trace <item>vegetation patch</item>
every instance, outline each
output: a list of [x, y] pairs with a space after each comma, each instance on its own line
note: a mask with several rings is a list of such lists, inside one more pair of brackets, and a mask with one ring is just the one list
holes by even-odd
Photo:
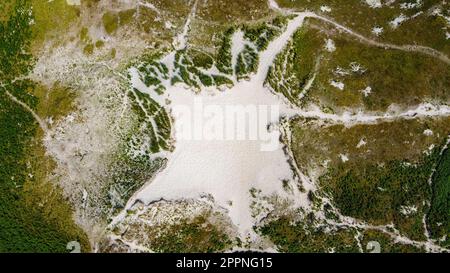
[[323, 39], [317, 30], [305, 27], [296, 31], [292, 39], [285, 48], [276, 58], [274, 63], [270, 69], [265, 84], [270, 86], [273, 91], [283, 94], [293, 105], [304, 105], [303, 98], [307, 96], [307, 88], [308, 82], [313, 80], [317, 71], [321, 55], [323, 51]]
[[427, 217], [427, 224], [431, 237], [435, 239], [440, 239], [444, 238], [443, 245], [445, 247], [450, 247], [449, 237], [450, 239], [450, 150], [447, 148], [440, 157], [438, 165], [432, 179], [432, 192], [431, 205]]
[[258, 232], [270, 239], [277, 247], [279, 251], [290, 253], [306, 253], [329, 252], [345, 252], [350, 253], [359, 252], [359, 251], [355, 237], [355, 232], [350, 229], [334, 230], [329, 230], [325, 227], [314, 227], [305, 223], [308, 221], [294, 221], [288, 217], [280, 217], [280, 218], [272, 221], [258, 228], [257, 227]]
[[42, 110], [42, 105], [37, 97], [32, 95], [34, 90], [38, 89], [33, 82], [25, 80], [11, 81], [15, 78], [25, 74], [32, 68], [32, 61], [29, 49], [32, 33], [30, 27], [31, 16], [30, 9], [30, 1], [16, 0], [8, 21], [0, 23], [0, 61], [2, 65], [0, 69], [0, 81], [2, 85], [0, 92], [0, 129], [2, 137], [0, 141], [0, 193], [0, 252], [67, 252], [66, 246], [69, 241], [79, 241], [83, 251], [90, 251], [90, 246], [87, 237], [74, 223], [72, 217], [72, 210], [63, 197], [60, 189], [56, 187], [52, 182], [47, 180], [53, 167], [53, 162], [45, 156], [45, 150], [42, 146], [41, 139], [43, 135], [33, 117], [26, 109], [12, 101], [4, 91], [9, 92], [38, 112]]
[[348, 166], [339, 165], [320, 178], [320, 184], [326, 193], [332, 197], [332, 201], [342, 214], [367, 221], [374, 224], [385, 224], [394, 223], [399, 230], [415, 240], [424, 240], [424, 226], [422, 220], [427, 207], [423, 204], [429, 199], [431, 194], [428, 180], [437, 158], [439, 152], [436, 152], [414, 165], [398, 161], [388, 162], [381, 166], [375, 165], [369, 165], [357, 168]]
[[[226, 234], [214, 225], [208, 222], [206, 216], [199, 216], [192, 219], [183, 221], [179, 223], [166, 227], [159, 226], [149, 231], [148, 235], [150, 239], [149, 246], [153, 251], [164, 253], [193, 253], [218, 252], [227, 249], [232, 243]], [[159, 230], [159, 233], [154, 232]]]

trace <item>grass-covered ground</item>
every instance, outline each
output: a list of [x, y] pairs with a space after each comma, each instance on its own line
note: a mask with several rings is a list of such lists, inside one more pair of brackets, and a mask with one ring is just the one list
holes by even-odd
[[[434, 198], [436, 205], [431, 205], [431, 211], [436, 211], [435, 216], [429, 215], [433, 218], [440, 214], [441, 219], [446, 219], [445, 206], [446, 191], [444, 182], [448, 175], [443, 172], [442, 176], [434, 175], [436, 182], [429, 186], [429, 179], [438, 162], [445, 162], [445, 158], [439, 155], [448, 135], [448, 118], [430, 119], [400, 120], [385, 123], [357, 125], [347, 128], [342, 125], [329, 125], [313, 120], [294, 119], [291, 123], [293, 130], [293, 140], [291, 144], [297, 164], [303, 170], [318, 180], [321, 192], [331, 199], [334, 206], [344, 215], [349, 216], [377, 225], [393, 224], [403, 235], [415, 240], [426, 240], [423, 218], [430, 208], [426, 203], [432, 199], [432, 187], [437, 193]], [[443, 228], [439, 228], [441, 236]]]
[[[157, 48], [171, 49], [174, 35], [180, 33], [192, 8], [193, 1], [144, 0], [142, 5], [133, 6], [123, 1], [84, 0], [80, 6], [70, 6], [63, 0], [48, 1], [34, 0], [8, 0], [0, 3], [0, 128], [2, 137], [0, 141], [0, 241], [0, 252], [65, 252], [68, 241], [80, 241], [83, 252], [90, 249], [88, 239], [72, 219], [73, 212], [62, 192], [49, 178], [56, 165], [46, 154], [41, 142], [44, 134], [30, 113], [7, 96], [6, 90], [28, 105], [43, 119], [51, 117], [54, 122], [76, 109], [76, 84], [70, 88], [57, 83], [50, 86], [24, 80], [10, 81], [28, 73], [45, 44], [53, 47], [74, 45], [89, 58], [107, 47], [113, 60], [118, 55], [127, 64], [127, 49], [140, 56], [149, 52], [133, 51], [135, 44], [128, 41], [146, 41], [145, 50], [152, 51]], [[356, 125], [351, 127], [295, 117], [290, 123], [293, 135], [292, 147], [295, 163], [307, 174], [318, 180], [319, 192], [309, 192], [308, 197], [316, 210], [325, 196], [340, 213], [371, 223], [383, 225], [392, 223], [401, 234], [411, 239], [421, 241], [426, 240], [424, 220], [432, 239], [441, 239], [440, 245], [448, 246], [449, 212], [449, 152], [439, 153], [449, 133], [449, 118], [404, 120]], [[435, 58], [421, 54], [375, 47], [365, 44], [351, 36], [337, 32], [331, 25], [308, 18], [304, 27], [297, 31], [289, 45], [277, 58], [266, 83], [297, 106], [319, 105], [324, 112], [338, 112], [344, 109], [386, 111], [393, 103], [407, 108], [424, 102], [449, 103], [449, 66]], [[232, 78], [235, 74], [238, 80], [244, 79], [257, 70], [260, 51], [283, 30], [286, 20], [268, 9], [267, 0], [232, 1], [199, 1], [189, 29], [187, 49], [177, 51], [175, 65], [176, 75], [169, 79], [167, 66], [157, 61], [158, 55], [142, 62], [138, 69], [143, 82], [159, 95], [166, 92], [161, 80], [171, 80], [172, 84], [180, 82], [196, 90], [212, 86], [225, 87], [233, 84]], [[123, 144], [107, 167], [108, 171], [96, 177], [103, 187], [90, 205], [101, 210], [107, 221], [124, 207], [131, 195], [166, 163], [163, 159], [151, 160], [152, 153], [172, 150], [170, 116], [150, 95], [129, 89], [128, 96], [136, 123], [125, 135]], [[279, 0], [280, 6], [299, 10], [312, 9], [372, 39], [397, 44], [417, 44], [429, 46], [448, 54], [449, 44], [445, 37], [448, 25], [443, 16], [431, 13], [431, 7], [441, 5], [441, 1], [428, 1], [418, 8], [401, 9], [397, 2], [390, 7], [371, 8], [362, 1], [301, 1]], [[313, 213], [303, 219], [279, 217], [254, 228], [283, 252], [357, 252], [370, 241], [380, 241], [383, 252], [415, 252], [424, 250], [395, 242], [386, 234], [380, 231], [332, 227], [317, 222]], [[144, 246], [158, 252], [217, 252], [230, 249], [235, 244], [222, 226], [212, 223], [208, 215], [189, 218], [169, 225], [147, 226], [133, 223], [123, 238], [132, 240], [138, 237], [147, 239]], [[238, 55], [236, 67], [232, 67], [231, 52], [231, 37], [236, 30], [242, 30], [247, 43], [243, 52]], [[388, 23], [402, 13], [411, 18], [394, 30]], [[383, 27], [384, 31], [379, 37], [371, 31], [374, 26]], [[325, 45], [328, 39], [332, 40], [335, 50], [326, 50]], [[331, 85], [333, 80], [346, 86], [341, 90]], [[321, 5], [330, 6], [331, 12], [320, 12]], [[329, 203], [325, 214], [335, 219]], [[208, 72], [215, 65], [223, 75]], [[34, 9], [32, 14], [26, 12], [31, 5]], [[104, 251], [114, 251], [118, 249], [105, 247]], [[362, 92], [370, 86], [370, 94]], [[449, 12], [443, 7], [442, 15]]]
[[[424, 240], [424, 226], [422, 222], [423, 216], [427, 208], [423, 205], [425, 201], [430, 199], [430, 189], [428, 180], [437, 156], [425, 159], [416, 166], [405, 166], [400, 162], [388, 162], [381, 166], [374, 165], [349, 167], [341, 165], [331, 170], [320, 179], [320, 184], [326, 193], [331, 196], [335, 205], [343, 215], [349, 216], [376, 224], [387, 224], [392, 223], [403, 233], [415, 240]], [[412, 212], [402, 212], [410, 207]]]
[[430, 207], [427, 218], [427, 223], [429, 232], [432, 238], [442, 240], [442, 245], [445, 247], [449, 247], [450, 225], [450, 156], [450, 150], [447, 148], [443, 153], [439, 159], [436, 171], [433, 175], [431, 182], [432, 182], [432, 195]]
[[[433, 15], [434, 8], [440, 7], [444, 16], [448, 11], [448, 3], [443, 5], [443, 1], [437, 0], [421, 1], [422, 5], [416, 6], [410, 9], [402, 9], [400, 5], [403, 3], [414, 3], [417, 1], [397, 1], [390, 5], [384, 5], [378, 8], [371, 8], [365, 1], [359, 0], [349, 0], [344, 2], [337, 0], [321, 0], [317, 1], [299, 0], [276, 0], [281, 8], [290, 8], [296, 10], [303, 10], [308, 9], [322, 14], [333, 19], [363, 35], [377, 39], [381, 41], [397, 44], [418, 44], [431, 47], [450, 55], [450, 45], [446, 39], [446, 31], [448, 31], [448, 23], [443, 16], [439, 16]], [[389, 23], [402, 14], [410, 18], [394, 29]], [[372, 33], [373, 27], [383, 27], [384, 31], [379, 37]], [[331, 8], [331, 12], [321, 12], [322, 5]]]
[[[274, 90], [283, 94], [294, 104], [303, 106], [309, 103], [319, 105], [324, 111], [339, 112], [343, 109], [362, 108], [371, 111], [385, 111], [393, 104], [403, 107], [414, 106], [424, 102], [431, 102], [445, 104], [450, 100], [448, 89], [450, 76], [447, 64], [435, 58], [416, 53], [375, 47], [364, 43], [347, 34], [340, 34], [325, 24], [316, 20], [311, 20], [303, 28], [297, 31], [291, 44], [277, 57], [275, 65], [271, 70], [268, 79], [268, 83]], [[335, 49], [332, 53], [325, 49], [325, 44], [328, 39], [332, 39]], [[304, 94], [300, 95], [309, 81], [316, 75], [310, 88]], [[332, 81], [343, 84], [341, 89], [332, 85]], [[369, 90], [368, 94], [363, 90]]]
[[235, 26], [243, 24], [257, 24], [268, 20], [274, 17], [273, 13], [270, 12], [266, 0], [251, 0], [247, 1], [241, 0], [232, 1], [220, 0], [216, 0], [212, 1], [199, 1], [195, 18], [192, 22], [192, 26], [191, 35], [189, 40], [191, 45], [196, 48], [212, 53], [216, 53], [218, 43], [220, 43], [221, 38], [218, 34], [226, 30], [231, 26]]
[[313, 227], [306, 221], [294, 221], [289, 217], [284, 216], [270, 222], [258, 228], [258, 232], [270, 239], [277, 247], [280, 252], [297, 253], [338, 252], [347, 253], [354, 253], [359, 251], [355, 237], [354, 231], [350, 229], [344, 229], [333, 231], [329, 231], [324, 228], [317, 228]]
[[140, 207], [139, 203], [136, 208], [131, 209], [127, 211], [127, 215], [123, 221], [112, 228], [112, 233], [116, 235], [120, 235], [120, 239], [112, 240], [106, 239], [101, 245], [102, 251], [112, 252], [125, 251], [136, 251], [137, 249], [128, 243], [133, 243], [143, 249], [160, 253], [201, 253], [222, 252], [230, 249], [237, 243], [233, 239], [229, 224], [223, 214], [211, 208], [203, 207], [191, 207], [195, 205], [188, 200], [168, 201], [164, 201], [153, 203], [146, 207]]
[[[448, 128], [450, 120], [447, 116], [442, 118], [431, 118], [408, 120], [398, 120], [390, 122], [381, 122], [377, 124], [360, 124], [349, 127], [339, 124], [323, 123], [314, 119], [304, 119], [300, 118], [291, 120], [291, 126], [293, 134], [292, 148], [296, 156], [297, 163], [305, 168], [317, 168], [337, 165], [343, 163], [348, 165], [365, 163], [377, 165], [386, 161], [407, 160], [412, 163], [417, 162], [431, 147], [435, 149], [443, 143], [449, 133]], [[346, 156], [349, 161], [343, 162], [342, 155]]]
[[48, 180], [54, 164], [45, 154], [41, 141], [43, 134], [34, 118], [26, 109], [12, 101], [6, 94], [6, 90], [38, 112], [48, 111], [47, 107], [55, 109], [60, 106], [59, 112], [63, 110], [62, 104], [56, 102], [65, 99], [52, 98], [44, 102], [39, 99], [40, 87], [31, 81], [23, 80], [11, 81], [28, 72], [32, 65], [32, 58], [28, 51], [32, 37], [36, 34], [30, 29], [30, 1], [22, 0], [8, 1], [13, 7], [10, 12], [8, 20], [0, 22], [0, 60], [2, 65], [0, 69], [0, 81], [2, 85], [0, 92], [0, 129], [2, 137], [0, 139], [0, 192], [0, 252], [67, 252], [66, 246], [69, 241], [78, 241], [82, 247], [82, 251], [89, 251], [90, 247], [87, 237], [74, 222], [72, 216], [72, 209], [63, 197], [61, 190]]

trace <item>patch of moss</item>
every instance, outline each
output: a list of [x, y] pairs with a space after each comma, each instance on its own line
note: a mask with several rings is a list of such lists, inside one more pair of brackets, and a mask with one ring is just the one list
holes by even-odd
[[111, 12], [107, 12], [103, 14], [102, 20], [104, 28], [107, 33], [111, 35], [112, 34], [118, 29], [119, 25], [119, 16], [115, 13]]
[[427, 217], [427, 224], [431, 237], [435, 239], [440, 239], [447, 235], [446, 241], [442, 244], [446, 247], [450, 246], [450, 180], [450, 149], [447, 148], [443, 153], [439, 160], [439, 162], [435, 172], [432, 178], [432, 192], [431, 205]]
[[30, 25], [34, 35], [32, 49], [39, 50], [42, 43], [47, 39], [57, 38], [62, 32], [66, 32], [76, 20], [78, 20], [80, 13], [79, 6], [72, 5], [68, 5], [66, 0], [43, 1], [41, 0], [29, 0], [30, 3], [33, 9], [34, 24]]
[[29, 91], [36, 97], [40, 99], [37, 106], [37, 114], [41, 117], [45, 118], [50, 117], [55, 121], [57, 121], [69, 113], [75, 110], [75, 105], [74, 101], [76, 97], [75, 91], [70, 88], [55, 84], [51, 89], [41, 85], [37, 85]]
[[100, 48], [104, 46], [104, 42], [102, 40], [98, 40], [97, 42], [96, 40], [95, 46], [96, 48]]

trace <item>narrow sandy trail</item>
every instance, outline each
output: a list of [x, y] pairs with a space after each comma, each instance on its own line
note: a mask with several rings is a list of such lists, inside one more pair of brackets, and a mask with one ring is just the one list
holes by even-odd
[[297, 116], [307, 118], [312, 118], [329, 121], [334, 123], [343, 124], [347, 126], [352, 126], [362, 124], [375, 124], [381, 122], [385, 122], [394, 121], [398, 119], [414, 119], [432, 117], [446, 117], [450, 116], [450, 106], [446, 105], [433, 105], [428, 103], [424, 103], [403, 112], [379, 114], [369, 114], [362, 111], [356, 112], [358, 113], [345, 112], [341, 115], [325, 113], [321, 109], [309, 110], [303, 110], [299, 108], [294, 109], [289, 117]]
[[174, 42], [174, 45], [175, 49], [179, 50], [185, 48], [187, 44], [187, 39], [188, 33], [190, 29], [191, 20], [195, 17], [197, 9], [198, 1], [199, 0], [195, 0], [195, 1], [192, 6], [191, 10], [186, 20], [183, 30], [176, 38]]
[[32, 114], [32, 115], [34, 118], [38, 123], [40, 127], [44, 132], [45, 133], [47, 133], [48, 129], [48, 127], [46, 123], [39, 115], [25, 103], [21, 101], [18, 99], [8, 91], [6, 90], [2, 84], [0, 84], [0, 87], [3, 87], [5, 94], [14, 102], [21, 106], [27, 111]]

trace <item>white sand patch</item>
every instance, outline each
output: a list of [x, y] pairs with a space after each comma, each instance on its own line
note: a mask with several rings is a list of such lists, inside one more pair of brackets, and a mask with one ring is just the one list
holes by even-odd
[[345, 69], [341, 67], [337, 67], [333, 72], [335, 74], [342, 77], [349, 75], [350, 75], [350, 72], [349, 72]]
[[368, 143], [363, 139], [365, 138], [362, 138], [357, 145], [356, 148], [360, 148], [366, 145]]
[[369, 86], [367, 87], [363, 90], [361, 90], [362, 94], [366, 97], [367, 97], [371, 94], [372, 90], [373, 89]]
[[344, 163], [348, 161], [349, 160], [348, 155], [344, 154], [340, 154], [339, 156], [342, 162], [344, 162]]
[[278, 11], [282, 11], [281, 9], [275, 0], [268, 0], [269, 7], [274, 10]]
[[81, 0], [66, 0], [67, 4], [70, 5], [81, 5]]
[[155, 12], [159, 15], [160, 13], [159, 9], [154, 5], [153, 4], [146, 1], [138, 1], [137, 4], [138, 6], [142, 6], [151, 10]]
[[372, 33], [377, 36], [379, 36], [383, 33], [384, 29], [385, 28], [381, 27], [376, 26], [372, 29]]
[[411, 20], [412, 19], [416, 18], [424, 13], [423, 11], [420, 11], [411, 16]]
[[336, 48], [334, 41], [331, 39], [327, 39], [325, 42], [325, 49], [329, 52], [333, 52], [337, 49]]
[[[261, 151], [261, 142], [248, 140], [177, 140], [174, 153], [170, 156], [168, 165], [149, 186], [145, 188], [136, 196], [146, 204], [159, 199], [173, 200], [187, 198], [197, 198], [203, 194], [211, 194], [217, 204], [229, 210], [230, 219], [245, 233], [250, 232], [253, 223], [250, 213], [250, 201], [249, 190], [253, 187], [260, 189], [266, 194], [277, 193], [282, 194], [282, 179], [292, 180], [292, 173], [281, 145], [277, 150], [270, 152]], [[172, 101], [172, 107], [181, 106], [195, 109], [196, 99], [201, 98], [205, 109], [209, 106], [242, 105], [279, 105], [279, 99], [267, 90], [251, 82], [242, 82], [230, 90], [213, 95], [205, 93], [194, 95], [192, 91], [181, 88], [171, 88], [169, 97]], [[179, 124], [175, 121], [175, 128], [180, 128]], [[261, 124], [265, 129], [268, 124]], [[233, 205], [229, 207], [229, 200]], [[273, 123], [279, 120], [272, 120]]]
[[368, 5], [372, 8], [381, 8], [382, 6], [381, 0], [365, 0], [365, 3]]
[[163, 24], [165, 24], [165, 28], [168, 29], [172, 29], [174, 27], [172, 23], [169, 21], [167, 21]]
[[344, 90], [345, 86], [345, 84], [341, 82], [333, 80], [331, 80], [330, 83], [330, 85], [334, 87], [339, 89], [340, 90]]
[[[226, 209], [232, 221], [239, 229], [242, 236], [253, 235], [253, 228], [254, 220], [251, 215], [250, 205], [251, 200], [249, 192], [251, 188], [259, 189], [265, 195], [276, 193], [282, 196], [288, 194], [282, 187], [282, 180], [293, 180], [293, 173], [279, 141], [280, 132], [275, 130], [278, 147], [270, 151], [264, 151], [260, 148], [265, 144], [263, 140], [224, 140], [188, 139], [180, 138], [176, 139], [175, 150], [169, 158], [168, 165], [154, 180], [139, 191], [129, 203], [130, 207], [136, 200], [140, 200], [146, 204], [159, 200], [194, 199], [206, 194], [210, 194], [218, 205]], [[284, 33], [270, 43], [267, 49], [259, 55], [261, 62], [255, 75], [248, 81], [239, 82], [232, 88], [223, 92], [209, 92], [205, 90], [196, 95], [190, 90], [175, 86], [169, 87], [166, 93], [171, 103], [170, 107], [172, 110], [182, 107], [189, 109], [194, 113], [200, 98], [203, 107], [224, 107], [236, 105], [247, 106], [278, 106], [280, 115], [271, 116], [267, 122], [258, 122], [259, 130], [267, 131], [271, 124], [277, 124], [282, 116], [295, 114], [290, 106], [282, 102], [279, 97], [262, 86], [269, 68], [276, 56], [285, 46], [297, 28], [301, 26], [308, 13], [304, 13], [290, 21]], [[237, 33], [233, 37], [233, 56], [242, 46], [242, 34]], [[179, 117], [174, 120], [175, 134], [186, 124]], [[299, 194], [295, 188], [294, 194]], [[139, 83], [133, 86], [140, 87]]]
[[320, 7], [321, 12], [328, 12], [326, 13], [331, 12], [332, 9], [328, 6], [324, 6], [326, 5]]
[[404, 215], [408, 216], [409, 215], [416, 213], [418, 209], [417, 208], [416, 206], [401, 206], [400, 208], [400, 212]]
[[397, 27], [401, 25], [401, 24], [407, 20], [408, 20], [408, 17], [406, 15], [402, 14], [400, 14], [400, 15], [391, 21], [389, 22], [390, 26], [394, 29], [399, 28]]
[[193, 17], [195, 17], [198, 1], [199, 0], [196, 0], [193, 5], [190, 13], [187, 19], [183, 28], [183, 32], [176, 36], [174, 40], [173, 44], [176, 49], [183, 49], [186, 47], [187, 43], [187, 39], [188, 33], [190, 29], [190, 24]]
[[361, 74], [365, 73], [367, 69], [365, 68], [360, 64], [356, 62], [353, 62], [350, 64], [350, 68], [353, 73], [357, 73]]
[[427, 130], [424, 130], [423, 134], [426, 136], [433, 136], [433, 131], [429, 129], [425, 129]]
[[414, 2], [409, 2], [401, 3], [400, 6], [401, 9], [413, 9], [421, 7], [423, 3], [422, 0], [417, 0]]

